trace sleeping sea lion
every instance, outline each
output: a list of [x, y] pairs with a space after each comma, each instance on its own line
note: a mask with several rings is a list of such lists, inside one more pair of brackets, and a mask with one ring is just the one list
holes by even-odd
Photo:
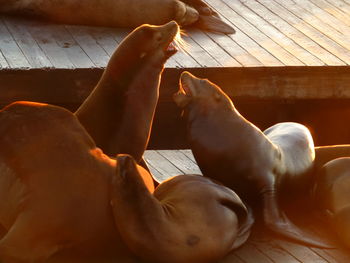
[[287, 185], [290, 193], [292, 185], [296, 188], [303, 186], [307, 189], [311, 186], [312, 181], [308, 175], [312, 171], [314, 158], [314, 147], [312, 138], [308, 129], [298, 123], [280, 123], [268, 129], [263, 133], [255, 126], [244, 118], [235, 108], [229, 97], [216, 85], [205, 79], [199, 79], [187, 72], [183, 72], [180, 79], [180, 90], [174, 95], [174, 99], [178, 106], [184, 109], [187, 122], [187, 131], [189, 142], [195, 158], [204, 175], [217, 180], [234, 190], [244, 201], [251, 206], [258, 203], [262, 205], [262, 217], [265, 224], [269, 229], [278, 234], [304, 244], [322, 247], [328, 247], [325, 243], [316, 240], [317, 238], [294, 225], [284, 214], [279, 207], [278, 203], [282, 188]]
[[99, 82], [90, 95], [75, 113], [79, 120], [97, 144], [105, 153], [111, 156], [120, 153], [131, 154], [139, 163], [147, 146], [151, 129], [153, 118], [159, 95], [159, 86], [164, 65], [169, 57], [176, 53], [176, 48], [173, 41], [179, 30], [177, 23], [173, 21], [161, 26], [142, 25], [129, 34], [118, 47], [112, 56]]
[[248, 236], [252, 220], [242, 202], [230, 189], [197, 176], [180, 176], [161, 184], [155, 191], [151, 175], [143, 168], [137, 165], [131, 156], [117, 156], [117, 160], [111, 159], [98, 148], [75, 116], [67, 110], [56, 106], [27, 102], [16, 102], [0, 110], [0, 224], [7, 231], [0, 241], [0, 261], [8, 263], [34, 262], [139, 262], [134, 255], [144, 258], [150, 262], [210, 262], [222, 257], [231, 249], [243, 243]]
[[324, 214], [340, 239], [344, 244], [350, 247], [350, 169], [350, 157], [343, 157], [327, 162], [317, 174], [315, 186], [312, 195], [314, 203]]
[[28, 15], [42, 18], [62, 23], [118, 27], [128, 27], [133, 28], [145, 24], [149, 24], [160, 25], [168, 22], [174, 20], [181, 26], [185, 26], [193, 24], [200, 28], [211, 31], [227, 34], [231, 34], [235, 32], [233, 28], [221, 20], [216, 12], [211, 9], [204, 1], [200, 0], [102, 0], [91, 0], [87, 1], [75, 0], [0, 0], [0, 12], [12, 14]]
[[146, 187], [134, 160], [129, 155], [117, 155], [117, 170], [112, 182], [112, 200], [113, 212], [117, 227], [124, 241], [133, 252], [146, 260], [152, 259], [152, 262], [160, 262], [178, 263], [189, 262], [198, 263], [215, 262], [225, 256], [228, 252], [244, 243], [248, 237], [254, 220], [240, 199], [231, 189], [215, 183], [209, 179], [198, 175], [182, 175], [176, 176], [160, 184], [153, 193]]

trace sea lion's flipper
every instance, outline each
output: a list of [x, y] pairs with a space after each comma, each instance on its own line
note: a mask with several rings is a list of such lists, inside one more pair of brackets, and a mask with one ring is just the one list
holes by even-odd
[[335, 248], [332, 246], [318, 237], [310, 233], [303, 230], [291, 222], [283, 212], [279, 210], [277, 202], [277, 198], [274, 190], [265, 191], [262, 197], [263, 199], [263, 217], [266, 227], [276, 234], [301, 244], [321, 248]]
[[[251, 232], [251, 229], [255, 221], [252, 210], [250, 207], [246, 207], [247, 209], [248, 210], [244, 211], [245, 215], [244, 216], [244, 220], [243, 224], [241, 224], [236, 238], [232, 247], [232, 251], [234, 249], [236, 249], [245, 243], [249, 237]], [[236, 213], [239, 213], [239, 211], [240, 210], [236, 210], [235, 209]], [[240, 218], [239, 214], [238, 215], [239, 219]]]
[[[30, 223], [25, 216], [21, 215], [3, 238], [1, 239], [0, 244], [0, 262], [12, 263], [27, 262], [44, 262], [51, 256], [59, 250], [59, 246], [50, 241], [50, 239], [55, 237], [45, 235], [44, 233], [40, 233], [40, 230], [36, 228], [32, 232], [34, 224]], [[41, 229], [44, 231], [46, 229]]]
[[210, 16], [206, 15], [200, 15], [198, 20], [197, 22], [193, 24], [193, 26], [201, 29], [207, 31], [216, 33], [227, 34], [233, 34], [236, 32], [234, 28], [219, 18], [219, 17], [211, 15]]

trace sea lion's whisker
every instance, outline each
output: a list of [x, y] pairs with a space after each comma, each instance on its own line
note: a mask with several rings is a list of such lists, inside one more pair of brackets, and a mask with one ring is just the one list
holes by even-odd
[[187, 33], [185, 31], [181, 30], [179, 30], [175, 37], [173, 42], [174, 44], [179, 50], [184, 51], [188, 49], [189, 45], [182, 37], [183, 36], [187, 36]]

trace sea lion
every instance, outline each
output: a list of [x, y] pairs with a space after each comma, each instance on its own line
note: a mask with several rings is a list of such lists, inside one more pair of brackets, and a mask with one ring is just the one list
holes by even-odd
[[165, 63], [169, 57], [176, 53], [177, 49], [172, 42], [180, 30], [176, 22], [172, 21], [164, 25], [160, 26], [142, 25], [129, 34], [118, 47], [112, 56], [99, 82], [92, 92], [75, 113], [78, 118], [99, 147], [107, 154], [111, 156], [120, 153], [131, 154], [139, 163], [147, 146], [151, 129], [153, 118], [159, 95], [159, 86]]
[[133, 28], [145, 24], [149, 24], [160, 25], [168, 22], [174, 20], [182, 26], [193, 25], [206, 30], [227, 34], [231, 34], [235, 32], [233, 28], [221, 20], [216, 12], [211, 9], [204, 1], [200, 0], [102, 0], [104, 1], [96, 0], [83, 1], [77, 0], [0, 0], [0, 12], [5, 13], [27, 15], [38, 17], [62, 23], [118, 27], [129, 27]]
[[315, 206], [319, 208], [326, 217], [339, 238], [346, 245], [350, 248], [350, 169], [350, 157], [344, 157], [342, 158], [338, 158], [326, 163], [318, 173], [312, 195]]
[[322, 146], [315, 147], [315, 171], [317, 172], [328, 162], [334, 159], [342, 157], [350, 157], [350, 145], [348, 144], [342, 144], [338, 145], [334, 145]]
[[192, 262], [197, 263], [216, 262], [233, 249], [244, 243], [248, 237], [254, 220], [240, 199], [231, 189], [215, 183], [209, 179], [198, 175], [182, 175], [176, 176], [160, 184], [155, 190], [153, 194], [146, 188], [135, 162], [129, 155], [117, 155], [117, 171], [112, 182], [112, 198], [113, 212], [119, 232], [130, 249], [142, 258], [161, 263], [165, 262], [174, 263]]
[[308, 175], [312, 171], [314, 158], [314, 147], [312, 138], [309, 131], [305, 126], [295, 123], [280, 123], [275, 125], [263, 132], [243, 117], [235, 108], [229, 97], [215, 84], [205, 79], [200, 79], [187, 72], [183, 72], [180, 79], [180, 89], [173, 97], [179, 107], [183, 108], [187, 121], [187, 131], [189, 142], [195, 158], [204, 175], [217, 180], [234, 190], [248, 205], [253, 206], [258, 203], [262, 205], [262, 220], [268, 228], [277, 234], [308, 245], [323, 247], [329, 247], [325, 243], [318, 241], [316, 237], [307, 233], [296, 226], [286, 217], [279, 207], [278, 201], [281, 194], [281, 189], [287, 185], [290, 193], [291, 185], [298, 187], [312, 182]]
[[244, 242], [248, 236], [252, 220], [240, 199], [229, 189], [197, 176], [183, 176], [177, 177], [162, 184], [155, 190], [151, 176], [145, 169], [137, 165], [131, 156], [118, 155], [116, 159], [111, 159], [98, 148], [78, 120], [71, 112], [56, 106], [27, 102], [16, 102], [0, 110], [0, 223], [7, 231], [0, 241], [0, 261], [8, 263], [35, 262], [139, 262], [134, 256], [139, 256], [151, 262], [210, 262], [225, 255], [230, 249]]

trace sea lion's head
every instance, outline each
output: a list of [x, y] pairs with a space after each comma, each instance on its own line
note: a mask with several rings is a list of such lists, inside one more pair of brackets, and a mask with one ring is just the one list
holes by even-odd
[[[175, 37], [179, 35], [179, 25], [174, 21], [170, 22], [160, 26], [145, 24], [137, 28], [128, 35], [122, 42], [111, 58], [110, 62], [108, 67], [113, 67], [113, 65], [120, 65], [120, 60], [125, 67], [131, 66], [134, 67], [141, 65], [145, 62], [150, 62], [154, 65], [163, 67], [168, 58], [169, 58], [177, 52], [174, 41]], [[117, 63], [113, 61], [119, 61]]]
[[230, 99], [218, 86], [207, 79], [202, 79], [196, 77], [190, 73], [185, 71], [181, 74], [179, 84], [179, 91], [172, 96], [176, 104], [181, 108], [185, 109], [197, 108], [201, 108], [201, 112], [216, 111], [214, 110], [218, 109], [226, 111], [232, 111], [233, 107], [232, 101]]

